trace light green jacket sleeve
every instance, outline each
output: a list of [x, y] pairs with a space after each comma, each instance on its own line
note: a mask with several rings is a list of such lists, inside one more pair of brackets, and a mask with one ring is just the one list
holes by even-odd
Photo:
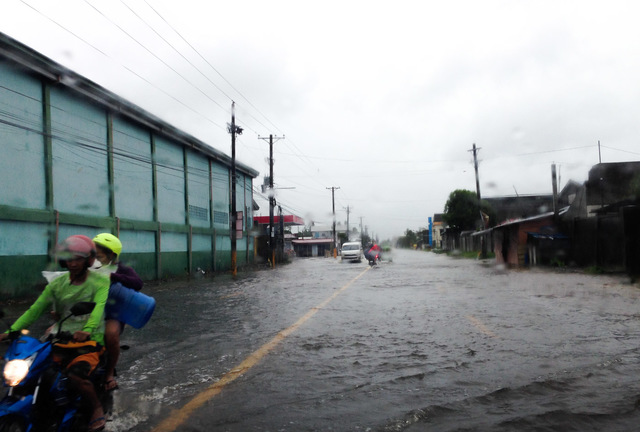
[[109, 279], [102, 275], [97, 275], [99, 276], [96, 289], [93, 300], [96, 304], [89, 318], [83, 328], [82, 330], [93, 334], [97, 330], [102, 329], [104, 318], [104, 310], [109, 294]]
[[45, 289], [28, 310], [19, 317], [10, 328], [11, 331], [15, 331], [25, 329], [35, 322], [44, 312], [51, 309], [53, 299], [51, 293], [51, 288], [48, 284]]

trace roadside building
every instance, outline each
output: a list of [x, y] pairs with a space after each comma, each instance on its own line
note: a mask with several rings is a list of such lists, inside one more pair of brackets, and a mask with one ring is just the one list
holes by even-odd
[[[94, 235], [106, 231], [119, 235], [125, 246], [123, 260], [134, 267], [145, 280], [191, 274], [196, 268], [219, 271], [229, 269], [231, 264], [230, 216], [231, 158], [221, 152], [9, 37], [0, 33], [0, 142], [3, 148], [0, 163], [0, 293], [1, 298], [32, 294], [37, 286], [45, 282], [39, 272], [55, 267], [50, 252], [58, 241], [72, 234]], [[259, 172], [240, 163], [236, 163], [236, 208], [243, 221], [243, 232], [237, 243], [238, 266], [253, 261], [253, 239], [250, 235], [253, 218], [253, 180]]]
[[436, 249], [441, 249], [443, 246], [443, 232], [446, 228], [446, 223], [444, 222], [443, 213], [436, 213], [433, 217], [433, 221], [431, 227], [431, 232], [432, 240], [431, 238], [432, 247]]
[[595, 165], [590, 169], [587, 182], [585, 183], [586, 189], [586, 216], [593, 216], [599, 213], [607, 213], [599, 210], [605, 207], [622, 203], [628, 204], [640, 202], [640, 166], [640, 162], [615, 162], [613, 163], [602, 163]]
[[619, 271], [624, 270], [635, 277], [640, 276], [640, 162], [613, 162], [594, 165], [590, 170], [579, 197], [571, 206], [571, 218], [566, 220], [567, 232], [571, 233], [572, 245], [572, 257], [576, 264], [583, 266], [596, 266], [611, 271]]
[[[313, 223], [310, 228], [312, 235], [313, 239], [333, 239], [333, 225], [326, 225], [317, 223]], [[340, 223], [336, 223], [335, 229], [336, 237], [339, 237], [340, 234], [345, 234], [345, 228]]]
[[265, 262], [273, 260], [280, 261], [295, 254], [294, 247], [292, 242], [295, 237], [291, 232], [291, 227], [297, 227], [304, 226], [304, 221], [301, 217], [294, 215], [274, 215], [273, 222], [274, 227], [273, 236], [273, 249], [270, 244], [270, 216], [254, 216], [253, 219], [256, 233], [255, 240], [255, 245], [256, 255], [260, 257]]
[[292, 242], [296, 257], [323, 257], [330, 256], [332, 251], [333, 241], [331, 238], [300, 237], [292, 240]]
[[[307, 257], [330, 256], [332, 253], [334, 244], [333, 235], [333, 225], [326, 225], [312, 222], [310, 228], [311, 236], [299, 237], [292, 241], [296, 256], [301, 257]], [[339, 238], [340, 232], [344, 233], [346, 230], [336, 223], [336, 237]]]
[[550, 194], [544, 194], [542, 195], [511, 195], [496, 197], [484, 197], [483, 200], [489, 203], [496, 215], [496, 224], [511, 220], [516, 220], [530, 217], [547, 213], [553, 210], [553, 196]]
[[552, 211], [544, 214], [506, 222], [492, 228], [493, 242], [493, 249], [497, 263], [515, 267], [543, 264], [566, 264], [569, 258], [570, 244], [568, 236], [560, 231], [557, 225], [557, 217]]

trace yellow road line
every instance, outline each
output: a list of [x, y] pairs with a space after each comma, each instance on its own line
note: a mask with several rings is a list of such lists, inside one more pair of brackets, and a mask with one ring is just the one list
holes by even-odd
[[476, 327], [483, 333], [493, 338], [497, 337], [495, 333], [491, 332], [482, 322], [473, 316], [471, 315], [467, 315], [466, 318]]
[[244, 374], [279, 344], [283, 340], [319, 311], [332, 301], [372, 267], [368, 267], [355, 278], [338, 290], [325, 300], [310, 310], [294, 324], [278, 333], [275, 337], [248, 356], [245, 360], [220, 378], [220, 380], [195, 396], [181, 408], [172, 411], [167, 418], [152, 430], [152, 432], [167, 432], [174, 431], [187, 420], [190, 415], [209, 400], [220, 393], [223, 389], [227, 385]]

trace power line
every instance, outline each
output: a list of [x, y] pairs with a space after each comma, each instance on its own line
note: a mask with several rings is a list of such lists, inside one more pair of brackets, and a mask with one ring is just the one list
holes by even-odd
[[[158, 16], [161, 19], [204, 61], [235, 91], [255, 110], [277, 129], [281, 130], [270, 120], [236, 88], [225, 77], [179, 32], [152, 6], [146, 1], [145, 2]], [[228, 98], [231, 99], [229, 95], [224, 92], [221, 88], [214, 83], [190, 61], [154, 29], [138, 14], [126, 4], [124, 5], [141, 20], [159, 37], [183, 58], [195, 69], [202, 75], [217, 89]], [[299, 159], [307, 163], [310, 163], [302, 158], [305, 156], [293, 142], [292, 144], [294, 149], [298, 151], [299, 155], [296, 155]], [[248, 112], [248, 115], [265, 128], [265, 125]], [[253, 128], [252, 130], [257, 133]]]
[[[35, 7], [29, 4], [25, 0], [21, 0], [22, 3], [58, 27], [105, 57], [117, 64], [125, 70], [194, 113], [200, 116], [220, 129], [225, 127], [217, 123], [179, 99], [153, 83], [149, 80], [131, 68], [118, 61], [107, 53], [53, 19], [46, 15]], [[137, 40], [121, 26], [113, 21], [97, 8], [84, 0], [90, 6], [100, 15], [148, 52], [173, 72], [180, 76], [184, 81], [198, 89], [207, 98], [224, 110], [224, 107], [210, 97], [181, 74], [173, 67]], [[263, 116], [270, 124], [274, 123], [269, 119], [235, 87], [203, 56], [178, 32], [147, 2], [145, 2], [150, 8], [180, 36], [215, 72], [255, 110]], [[177, 49], [173, 46], [156, 31], [151, 28], [141, 16], [133, 11], [129, 6], [123, 3], [134, 15], [154, 31], [154, 33], [175, 50]], [[295, 156], [306, 163], [311, 163], [308, 159], [304, 159], [305, 155], [292, 142], [293, 148], [299, 153]], [[227, 97], [230, 97], [220, 87], [207, 78], [219, 91]], [[248, 114], [262, 126], [265, 126], [261, 122], [249, 113]], [[312, 176], [313, 180], [318, 182], [317, 176]], [[192, 62], [188, 63], [195, 68]], [[276, 129], [280, 130], [275, 124]], [[186, 61], [186, 57], [182, 56]]]
[[173, 67], [166, 62], [157, 55], [134, 37], [122, 27], [104, 14], [104, 13], [97, 8], [86, 0], [84, 2], [92, 8], [137, 44], [159, 61], [181, 78], [187, 83], [193, 87], [197, 90], [208, 99], [219, 107], [224, 111], [226, 110], [220, 103], [216, 101], [201, 89], [185, 77]]
[[[121, 67], [134, 75], [156, 89], [182, 105], [186, 108], [204, 118], [219, 128], [224, 130], [224, 127], [210, 119], [174, 96], [170, 94], [127, 66], [121, 63], [116, 61]], [[262, 115], [272, 124], [274, 123], [265, 116], [236, 88], [203, 56], [174, 28], [146, 1], [144, 2], [164, 21], [183, 40], [226, 82], [254, 109]], [[197, 88], [188, 80], [162, 59], [134, 38], [123, 28], [114, 22], [98, 9], [89, 3], [86, 3], [120, 30], [170, 69], [188, 83]], [[56, 25], [76, 38], [111, 60], [116, 60], [78, 35], [44, 14], [36, 8], [21, 0], [26, 5]], [[312, 164], [306, 156], [296, 145], [292, 140], [286, 145], [296, 151], [295, 156], [305, 163], [310, 165], [317, 169], [319, 168]], [[197, 89], [213, 102], [220, 107], [220, 104], [209, 97], [200, 89]], [[317, 178], [313, 176], [313, 181], [320, 183]], [[254, 119], [261, 124], [255, 117], [248, 113]], [[218, 86], [217, 88], [224, 94], [228, 97]], [[281, 129], [274, 124], [277, 130]]]
[[[245, 97], [243, 93], [233, 86], [230, 81], [225, 78], [197, 49], [160, 14], [149, 2], [145, 0], [145, 2], [149, 8], [153, 10], [181, 39], [214, 71], [243, 99], [255, 110], [280, 132], [282, 133], [276, 125], [272, 122], [250, 101]], [[269, 129], [257, 119], [252, 116], [250, 116], [266, 129]], [[231, 100], [232, 98], [225, 93], [217, 86], [216, 87]]]
[[607, 146], [601, 145], [602, 148], [605, 148], [611, 150], [627, 153], [636, 155], [640, 155], [640, 153], [626, 150], [619, 149]]
[[24, 0], [19, 0], [24, 4], [31, 9], [63, 30], [79, 40], [94, 50], [110, 60], [113, 61], [121, 67], [143, 81], [191, 111], [217, 127], [224, 129], [223, 126], [215, 122], [203, 114], [199, 112], [174, 96], [170, 94], [163, 89], [154, 84], [146, 78], [122, 63], [116, 60], [100, 49], [53, 19], [46, 15], [36, 8], [28, 3]]

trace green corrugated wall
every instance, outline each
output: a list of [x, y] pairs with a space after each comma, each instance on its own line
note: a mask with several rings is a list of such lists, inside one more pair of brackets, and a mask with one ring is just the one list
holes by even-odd
[[[93, 235], [107, 230], [119, 235], [124, 245], [122, 260], [131, 265], [147, 280], [190, 274], [197, 268], [207, 271], [229, 270], [231, 264], [229, 230], [230, 196], [230, 168], [199, 151], [148, 130], [145, 126], [111, 112], [99, 103], [83, 97], [68, 87], [48, 82], [0, 57], [0, 251], [0, 299], [34, 294], [44, 283], [40, 271], [55, 268], [50, 252], [57, 241], [73, 234]], [[237, 244], [239, 267], [253, 260], [253, 238], [247, 235], [252, 227], [252, 176], [237, 172], [237, 209], [245, 214], [245, 232]]]

